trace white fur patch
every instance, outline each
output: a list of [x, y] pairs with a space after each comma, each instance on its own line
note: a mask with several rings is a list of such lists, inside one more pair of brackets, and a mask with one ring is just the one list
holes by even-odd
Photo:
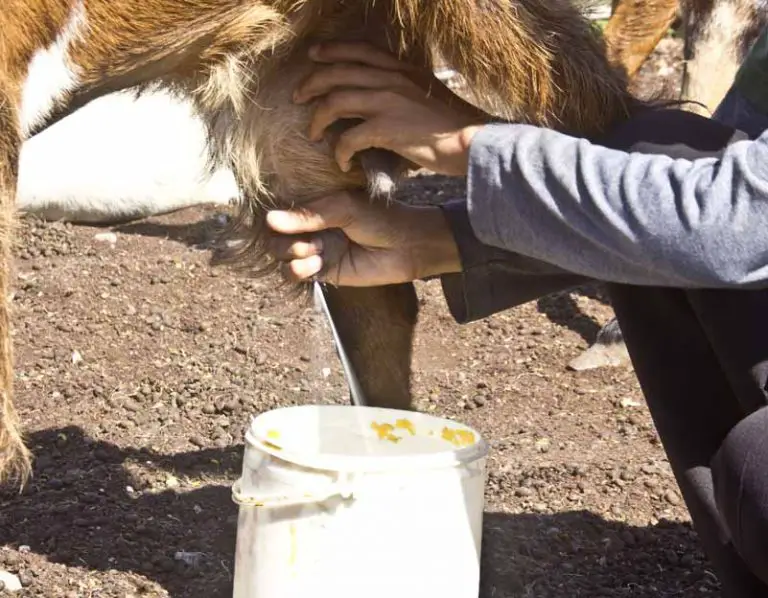
[[20, 211], [35, 214], [43, 219], [105, 224], [160, 214], [195, 205], [210, 203], [225, 205], [240, 198], [233, 172], [223, 166], [209, 174], [206, 161], [207, 137], [203, 124], [193, 111], [191, 103], [158, 91], [136, 99], [128, 92], [111, 94], [95, 100], [23, 143], [20, 159], [16, 206]]
[[43, 123], [53, 110], [57, 102], [65, 98], [78, 84], [78, 69], [69, 59], [68, 53], [71, 43], [81, 35], [87, 26], [84, 0], [77, 0], [64, 26], [50, 46], [36, 51], [28, 66], [27, 76], [23, 84], [20, 117], [22, 135], [26, 138], [31, 130]]

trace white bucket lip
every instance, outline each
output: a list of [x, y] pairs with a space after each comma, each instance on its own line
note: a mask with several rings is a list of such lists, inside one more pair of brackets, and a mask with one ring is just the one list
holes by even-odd
[[[245, 436], [245, 443], [280, 460], [311, 469], [333, 472], [372, 472], [422, 470], [461, 466], [474, 462], [487, 456], [489, 449], [488, 443], [478, 431], [465, 424], [452, 420], [423, 413], [384, 408], [348, 405], [301, 405], [276, 408], [253, 417]], [[254, 434], [255, 422], [263, 415], [279, 411], [300, 410], [310, 408], [363, 410], [402, 417], [404, 413], [414, 414], [453, 426], [458, 425], [474, 433], [477, 440], [471, 445], [423, 455], [367, 456], [333, 455], [309, 455], [282, 447], [278, 447], [266, 439], [257, 438]]]

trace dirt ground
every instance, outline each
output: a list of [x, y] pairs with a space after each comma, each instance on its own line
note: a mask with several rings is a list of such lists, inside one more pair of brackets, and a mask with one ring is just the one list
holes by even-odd
[[[36, 460], [33, 481], [24, 494], [0, 493], [0, 568], [18, 573], [25, 588], [17, 596], [55, 598], [138, 597], [213, 598], [230, 596], [237, 515], [229, 490], [240, 471], [244, 431], [252, 415], [278, 406], [316, 402], [347, 403], [347, 390], [328, 332], [313, 309], [289, 305], [267, 280], [255, 282], [209, 267], [211, 233], [223, 215], [215, 210], [196, 209], [108, 229], [24, 221], [14, 298], [18, 404]], [[611, 314], [596, 288], [547, 298], [463, 327], [451, 320], [436, 281], [418, 286], [423, 306], [416, 347], [414, 387], [420, 409], [475, 425], [491, 441], [483, 552], [482, 598], [689, 597], [718, 594], [718, 585], [698, 544], [630, 367], [582, 373], [568, 372], [565, 364], [586, 347]], [[644, 94], [665, 80], [673, 90], [679, 80], [679, 42], [666, 41], [642, 72]], [[428, 176], [415, 179], [403, 193], [420, 201], [442, 201], [462, 193], [456, 182]], [[195, 565], [178, 560], [177, 552], [199, 553]], [[94, 236], [111, 231], [117, 236], [114, 244]]]

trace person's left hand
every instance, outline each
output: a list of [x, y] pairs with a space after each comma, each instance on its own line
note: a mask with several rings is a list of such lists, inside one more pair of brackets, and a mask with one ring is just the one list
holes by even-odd
[[440, 208], [432, 206], [411, 206], [397, 202], [385, 203], [373, 202], [361, 193], [342, 192], [320, 198], [293, 210], [274, 210], [267, 213], [267, 224], [275, 233], [270, 243], [270, 254], [283, 265], [284, 274], [297, 281], [315, 279], [342, 286], [376, 286], [400, 283], [461, 270], [461, 261], [451, 230]]
[[359, 151], [374, 147], [389, 150], [420, 166], [440, 174], [463, 175], [467, 174], [469, 147], [472, 139], [484, 120], [482, 112], [449, 93], [442, 95], [452, 100], [447, 102], [435, 97], [415, 82], [420, 75], [415, 68], [366, 43], [335, 42], [312, 46], [309, 56], [320, 65], [299, 85], [294, 94], [294, 101], [300, 104], [319, 99], [311, 121], [309, 139], [319, 142], [328, 126], [340, 119], [363, 119], [362, 123], [349, 129], [340, 136], [335, 146], [336, 161], [343, 171], [348, 171], [353, 157]]

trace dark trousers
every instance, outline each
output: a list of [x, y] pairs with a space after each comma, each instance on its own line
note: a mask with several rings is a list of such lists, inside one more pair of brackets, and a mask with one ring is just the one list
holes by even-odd
[[768, 425], [768, 403], [764, 389], [768, 370], [768, 292], [683, 291], [611, 285], [611, 297], [637, 375], [653, 419], [696, 530], [723, 586], [724, 598], [768, 597]]
[[[722, 585], [724, 598], [768, 597], [768, 385], [768, 291], [745, 291], [683, 290], [615, 285], [609, 285], [609, 292], [643, 393], [703, 547], [715, 568]], [[641, 151], [655, 151], [689, 159], [716, 154], [740, 136], [725, 138], [734, 132], [713, 121], [673, 117], [675, 124], [671, 127], [667, 116], [659, 112], [612, 133], [609, 145]], [[732, 89], [718, 111], [719, 121], [738, 126], [754, 138], [768, 126], [768, 117], [757, 113]]]

